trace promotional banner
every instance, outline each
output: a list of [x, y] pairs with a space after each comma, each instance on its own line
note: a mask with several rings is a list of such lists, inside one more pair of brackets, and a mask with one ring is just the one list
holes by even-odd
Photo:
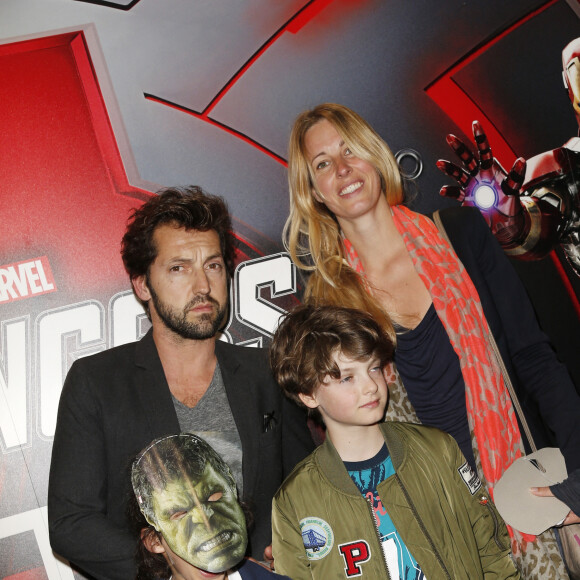
[[[580, 33], [580, 8], [577, 0], [447, 1], [443, 3], [372, 0], [2, 0], [0, 7], [0, 371], [0, 578], [26, 580], [82, 577], [50, 551], [46, 517], [48, 472], [59, 398], [65, 376], [75, 360], [143, 337], [150, 324], [134, 296], [120, 257], [120, 244], [130, 212], [163, 187], [194, 184], [227, 199], [240, 249], [232, 282], [229, 320], [221, 340], [250, 347], [267, 346], [282, 313], [299, 302], [304, 282], [282, 246], [281, 234], [288, 213], [287, 140], [294, 118], [302, 111], [324, 101], [344, 103], [365, 117], [389, 144], [409, 181], [409, 205], [424, 214], [458, 202], [438, 196], [441, 185], [451, 182], [436, 169], [435, 161], [450, 154], [444, 136], [451, 131], [469, 142], [471, 122], [476, 118], [485, 124], [493, 151], [506, 169], [520, 155], [527, 158], [562, 145], [578, 131], [569, 99], [561, 83], [561, 50]], [[555, 256], [540, 263], [516, 263], [540, 319], [560, 355], [579, 384], [579, 282], [562, 259]]]

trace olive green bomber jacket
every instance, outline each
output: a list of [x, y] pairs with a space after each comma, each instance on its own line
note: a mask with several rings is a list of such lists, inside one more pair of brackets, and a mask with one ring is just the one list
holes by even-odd
[[[511, 559], [507, 529], [477, 478], [471, 479], [465, 460], [452, 437], [434, 428], [406, 423], [387, 422], [380, 425], [397, 474], [377, 485], [381, 501], [406, 545], [417, 561], [428, 580], [446, 579], [516, 579], [520, 577]], [[322, 580], [356, 577], [372, 579], [389, 578], [371, 506], [352, 481], [332, 443], [328, 440], [296, 467], [278, 491], [273, 500], [273, 549], [276, 571], [297, 580], [318, 579]]]

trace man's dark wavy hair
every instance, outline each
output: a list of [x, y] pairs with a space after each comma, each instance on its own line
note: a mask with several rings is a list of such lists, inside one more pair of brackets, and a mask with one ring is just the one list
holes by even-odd
[[231, 220], [226, 203], [221, 197], [205, 193], [201, 187], [195, 186], [168, 188], [160, 191], [141, 206], [131, 213], [121, 245], [121, 254], [125, 268], [131, 280], [139, 276], [147, 274], [152, 263], [155, 259], [158, 251], [153, 240], [154, 231], [159, 225], [168, 224], [203, 232], [213, 230], [218, 234], [228, 277], [232, 277], [236, 250], [236, 244], [232, 229]]

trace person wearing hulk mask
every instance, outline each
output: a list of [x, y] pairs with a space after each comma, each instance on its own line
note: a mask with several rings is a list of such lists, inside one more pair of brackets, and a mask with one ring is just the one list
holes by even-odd
[[137, 456], [132, 467], [131, 478], [137, 504], [146, 521], [141, 520], [140, 539], [138, 553], [138, 579], [200, 580], [205, 579], [227, 580], [274, 578], [274, 574], [256, 562], [244, 559], [248, 540], [244, 513], [238, 501], [236, 485], [229, 467], [210, 445], [194, 434], [179, 434], [156, 439]]

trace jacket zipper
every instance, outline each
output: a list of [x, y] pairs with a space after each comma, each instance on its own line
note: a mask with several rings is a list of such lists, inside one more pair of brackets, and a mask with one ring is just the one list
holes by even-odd
[[490, 504], [489, 499], [484, 495], [482, 495], [479, 502], [481, 505], [486, 507], [490, 513], [494, 522], [494, 540], [496, 544], [500, 550], [506, 550], [508, 547], [504, 546], [499, 538], [499, 523], [495, 512]]
[[425, 536], [439, 563], [446, 576], [449, 580], [453, 580], [451, 576], [446, 568], [442, 558], [437, 550], [433, 541], [426, 529], [414, 505], [410, 496], [397, 473], [394, 476], [399, 485], [420, 528]]
[[384, 563], [387, 576], [387, 580], [391, 580], [390, 574], [388, 568], [388, 566], [382, 546], [381, 537], [379, 531], [378, 526], [372, 505], [370, 499], [364, 498], [367, 503], [373, 524], [375, 531], [375, 533], [379, 543], [379, 547], [381, 554], [383, 563]]

